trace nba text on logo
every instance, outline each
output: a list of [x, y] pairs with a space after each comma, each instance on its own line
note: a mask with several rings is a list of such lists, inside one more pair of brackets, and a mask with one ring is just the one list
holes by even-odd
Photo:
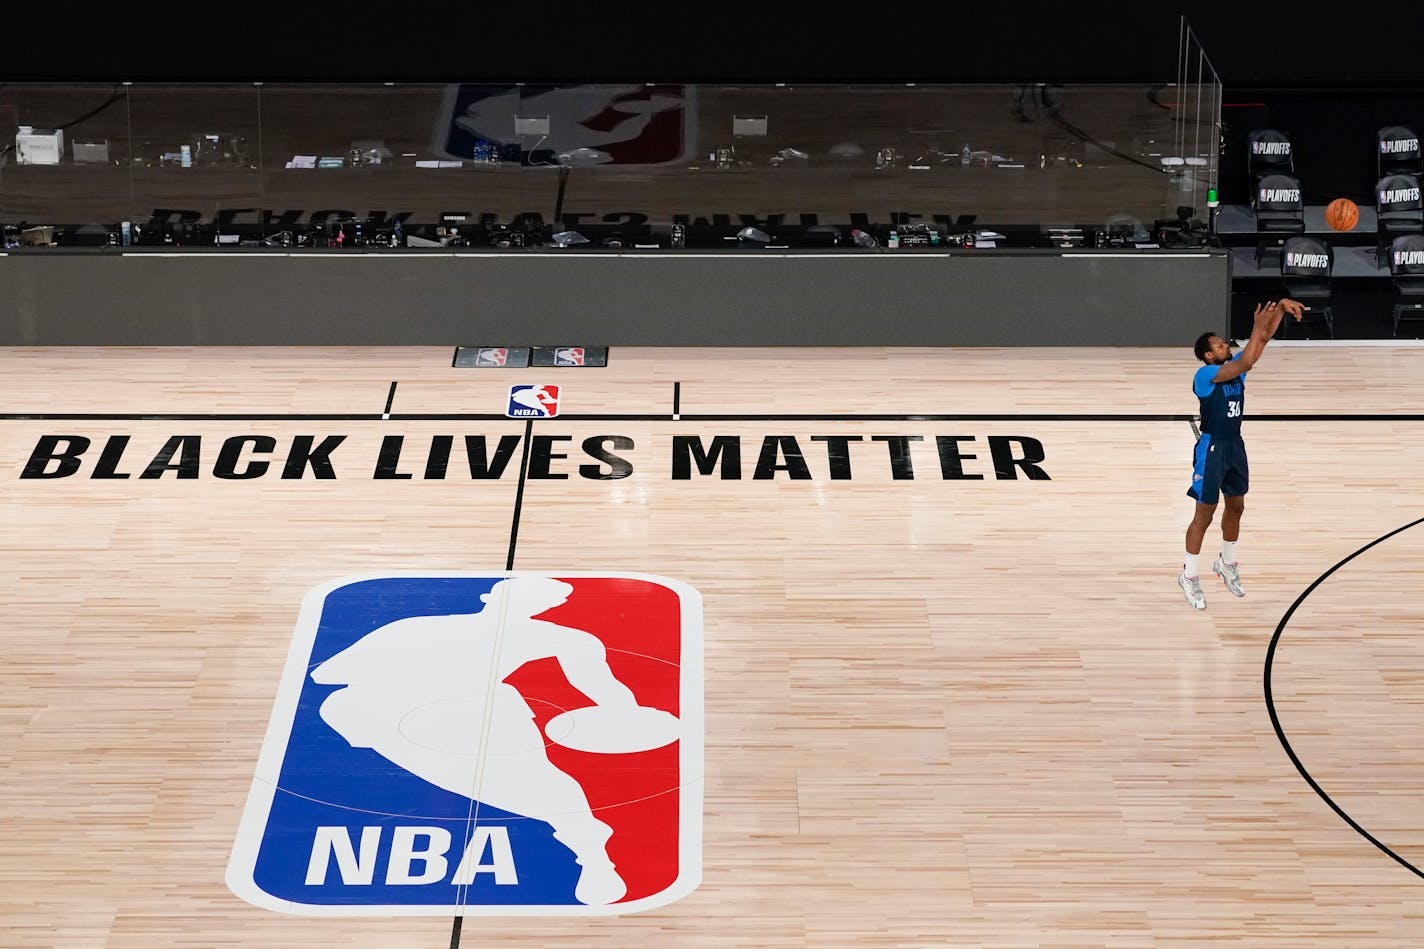
[[240, 897], [262, 907], [305, 915], [612, 915], [660, 906], [686, 895], [700, 883], [703, 743], [700, 594], [678, 581], [643, 574], [388, 575], [342, 580], [311, 592], [305, 601], [228, 869], [227, 884]]
[[515, 385], [510, 388], [507, 412], [507, 416], [513, 418], [555, 418], [559, 412], [559, 397], [560, 387], [556, 385]]

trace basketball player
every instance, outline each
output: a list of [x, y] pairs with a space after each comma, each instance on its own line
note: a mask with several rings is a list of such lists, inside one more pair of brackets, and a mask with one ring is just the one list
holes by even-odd
[[1244, 385], [1247, 372], [1257, 363], [1286, 312], [1300, 321], [1304, 307], [1294, 300], [1284, 299], [1258, 305], [1253, 315], [1253, 332], [1245, 347], [1233, 357], [1229, 343], [1213, 332], [1203, 333], [1195, 343], [1195, 355], [1205, 364], [1196, 370], [1192, 385], [1200, 405], [1200, 434], [1194, 450], [1193, 478], [1187, 493], [1196, 501], [1194, 516], [1186, 531], [1184, 568], [1179, 575], [1179, 585], [1188, 603], [1197, 610], [1205, 610], [1206, 601], [1200, 587], [1198, 559], [1205, 534], [1213, 520], [1220, 497], [1226, 498], [1222, 526], [1223, 549], [1212, 565], [1213, 572], [1222, 579], [1228, 591], [1238, 597], [1244, 596], [1235, 553], [1249, 480], [1246, 450], [1240, 432], [1244, 408]]
[[527, 662], [551, 657], [557, 660], [570, 684], [599, 706], [620, 710], [638, 706], [633, 693], [610, 671], [603, 642], [589, 632], [533, 618], [565, 602], [574, 587], [551, 577], [515, 577], [499, 581], [482, 598], [486, 606], [479, 613], [403, 618], [380, 627], [319, 665], [310, 675], [317, 683], [345, 685], [325, 699], [320, 717], [354, 747], [368, 747], [400, 767], [444, 789], [551, 825], [556, 838], [573, 852], [581, 870], [574, 897], [586, 905], [605, 905], [622, 898], [627, 888], [606, 851], [613, 830], [595, 817], [580, 783], [551, 762], [527, 701], [505, 678]]

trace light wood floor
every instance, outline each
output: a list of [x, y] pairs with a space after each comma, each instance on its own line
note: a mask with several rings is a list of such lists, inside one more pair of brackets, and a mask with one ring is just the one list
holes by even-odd
[[[462, 946], [1336, 946], [1403, 947], [1424, 941], [1424, 859], [1424, 655], [1424, 525], [1369, 547], [1299, 599], [1320, 576], [1375, 540], [1424, 516], [1424, 421], [1315, 417], [1419, 413], [1424, 405], [1424, 348], [1272, 347], [1250, 378], [1246, 429], [1253, 479], [1238, 553], [1249, 595], [1231, 598], [1208, 572], [1220, 533], [1213, 527], [1202, 560], [1209, 610], [1193, 613], [1177, 590], [1193, 439], [1190, 331], [1181, 350], [613, 350], [607, 369], [490, 371], [450, 368], [451, 350], [13, 350], [0, 353], [5, 395], [0, 430], [0, 582], [7, 614], [0, 665], [0, 947], [434, 947], [450, 945], [452, 917], [306, 918], [255, 908], [232, 895], [223, 879], [304, 594], [339, 577], [383, 572], [488, 571], [516, 570], [641, 572], [679, 578], [703, 593], [706, 668], [703, 883], [686, 898], [642, 914], [590, 919], [466, 917]], [[424, 479], [418, 455], [435, 435], [524, 435], [526, 422], [500, 418], [513, 382], [561, 384], [563, 418], [533, 423], [534, 434], [569, 435], [547, 478], [525, 479], [513, 544], [519, 457], [500, 480]], [[331, 456], [336, 478], [222, 480], [211, 473], [218, 446], [230, 435], [274, 436], [278, 465], [294, 435], [347, 436]], [[740, 436], [743, 477], [672, 479], [673, 437]], [[19, 477], [44, 435], [85, 436], [94, 442], [72, 478]], [[990, 436], [1038, 440], [1050, 480], [995, 478]], [[625, 435], [633, 474], [617, 481], [580, 477], [581, 442], [594, 435]], [[140, 479], [144, 466], [172, 435], [203, 436], [198, 478]], [[1294, 767], [1273, 728], [1262, 686], [1268, 645], [1296, 602], [1275, 649], [1271, 685], [1280, 725], [1302, 765], [1342, 811], [1398, 857], [1394, 859], [1339, 817]], [[753, 477], [766, 436], [794, 436], [811, 478]], [[372, 478], [383, 435], [404, 434], [411, 480]], [[100, 448], [111, 435], [130, 435], [120, 480], [90, 478]], [[944, 479], [935, 436], [962, 436], [963, 471], [983, 479]], [[851, 479], [835, 479], [820, 435], [849, 437]], [[893, 478], [889, 444], [873, 436], [906, 436], [914, 478]]]

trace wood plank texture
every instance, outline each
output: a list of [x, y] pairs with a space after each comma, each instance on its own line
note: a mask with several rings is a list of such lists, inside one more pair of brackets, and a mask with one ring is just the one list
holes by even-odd
[[[233, 896], [223, 879], [304, 594], [339, 577], [382, 572], [505, 570], [520, 485], [519, 453], [500, 478], [472, 478], [460, 448], [464, 435], [524, 437], [526, 421], [502, 417], [511, 383], [559, 383], [562, 417], [532, 423], [534, 435], [552, 435], [546, 475], [524, 478], [512, 567], [517, 570], [642, 572], [685, 580], [703, 594], [706, 674], [703, 883], [685, 899], [639, 914], [598, 919], [466, 918], [464, 946], [1178, 946], [1185, 945], [1401, 947], [1419, 942], [1424, 881], [1343, 822], [1298, 774], [1274, 733], [1262, 690], [1266, 649], [1286, 613], [1319, 576], [1373, 541], [1419, 518], [1424, 421], [1265, 420], [1274, 414], [1406, 414], [1424, 407], [1424, 348], [1272, 347], [1250, 378], [1245, 432], [1254, 475], [1238, 551], [1248, 596], [1231, 598], [1206, 568], [1221, 534], [1214, 525], [1202, 554], [1208, 611], [1191, 611], [1174, 585], [1189, 511], [1191, 339], [1178, 350], [613, 350], [607, 369], [486, 371], [451, 368], [448, 349], [26, 349], [0, 352], [6, 385], [0, 432], [0, 583], [7, 609], [0, 691], [0, 942], [5, 947], [305, 946], [446, 947], [451, 918], [305, 918], [258, 909]], [[1280, 723], [1302, 763], [1343, 810], [1413, 867], [1424, 867], [1424, 775], [1422, 525], [1361, 552], [1302, 599], [1280, 635], [1271, 682]], [[679, 438], [724, 436], [741, 448], [737, 467], [676, 479]], [[93, 443], [69, 478], [21, 477], [44, 436], [83, 436]], [[214, 474], [224, 439], [270, 435], [272, 469], [245, 481]], [[346, 436], [330, 454], [333, 478], [281, 476], [295, 438]], [[195, 478], [140, 476], [173, 436], [202, 436]], [[632, 473], [614, 479], [584, 445], [613, 435]], [[445, 435], [457, 446], [444, 478], [425, 478], [430, 444]], [[404, 435], [398, 478], [376, 477], [383, 437]], [[996, 449], [1020, 460], [1037, 443], [1046, 481], [994, 462]], [[111, 436], [129, 436], [111, 478], [92, 477]], [[1037, 417], [936, 420], [985, 413]]]

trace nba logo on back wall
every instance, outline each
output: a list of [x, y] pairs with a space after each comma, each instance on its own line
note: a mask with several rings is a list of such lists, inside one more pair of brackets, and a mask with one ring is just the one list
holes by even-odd
[[481, 163], [576, 167], [611, 164], [622, 166], [652, 166], [687, 163], [696, 151], [695, 87], [673, 84], [584, 84], [558, 85], [481, 83], [448, 85], [435, 126], [434, 151], [448, 158]]
[[644, 574], [516, 573], [392, 575], [346, 579], [312, 591], [304, 604], [228, 869], [227, 884], [240, 897], [264, 908], [311, 915], [611, 915], [662, 906], [691, 892], [700, 883], [703, 755], [701, 597], [682, 582]]

